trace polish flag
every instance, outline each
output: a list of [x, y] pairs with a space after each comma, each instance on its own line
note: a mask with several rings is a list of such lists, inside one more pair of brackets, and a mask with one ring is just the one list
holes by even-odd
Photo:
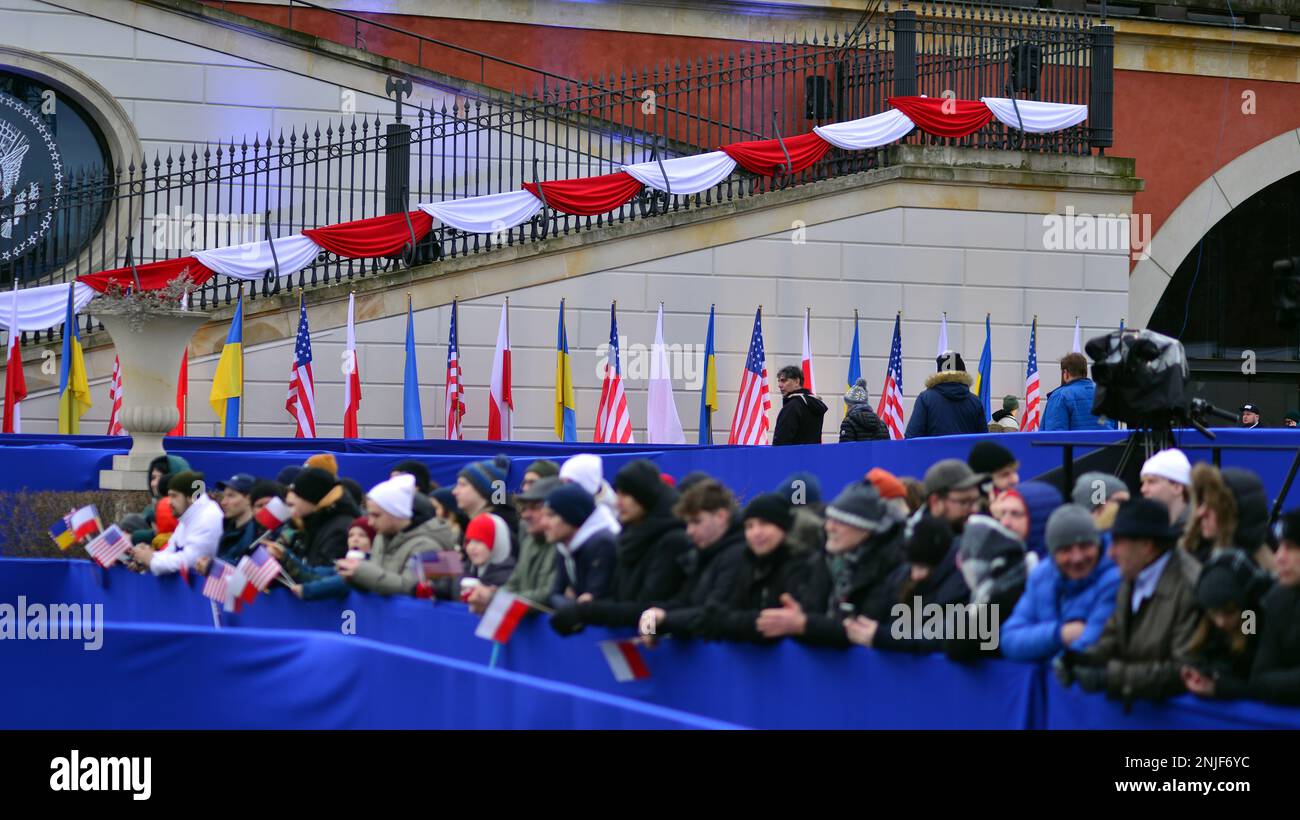
[[21, 433], [20, 412], [20, 402], [26, 398], [27, 391], [21, 357], [20, 338], [21, 333], [18, 327], [17, 294], [17, 281], [15, 277], [15, 294], [13, 298], [9, 326], [9, 335], [5, 384], [5, 396], [2, 428], [4, 433]]
[[279, 527], [291, 518], [291, 512], [287, 504], [277, 497], [272, 497], [268, 504], [255, 514], [255, 518], [258, 524], [269, 530], [273, 530]]
[[806, 308], [805, 321], [803, 328], [802, 353], [802, 358], [801, 362], [803, 379], [803, 387], [812, 393], [816, 393], [813, 380], [813, 370], [810, 340], [810, 308]]
[[503, 304], [491, 374], [489, 405], [488, 440], [511, 440], [513, 436], [513, 426], [512, 422], [513, 406], [511, 360], [511, 354], [509, 341], [508, 300]]
[[650, 678], [650, 671], [638, 647], [635, 639], [609, 640], [600, 641], [599, 645], [615, 678], [619, 683]]
[[97, 534], [101, 529], [97, 508], [93, 504], [74, 510], [70, 517], [70, 524], [75, 538], [79, 540], [89, 535]]
[[475, 636], [501, 643], [507, 643], [522, 619], [529, 611], [528, 603], [517, 596], [502, 589], [498, 589], [483, 616], [475, 632]]
[[344, 397], [344, 415], [343, 438], [359, 438], [358, 414], [361, 397], [361, 388], [356, 350], [354, 322], [354, 310], [355, 294], [350, 294], [348, 307], [346, 335]]

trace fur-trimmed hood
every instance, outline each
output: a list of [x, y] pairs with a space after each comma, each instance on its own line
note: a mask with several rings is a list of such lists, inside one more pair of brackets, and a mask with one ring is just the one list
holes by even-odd
[[956, 383], [969, 387], [973, 385], [973, 377], [966, 371], [949, 370], [935, 373], [928, 377], [925, 382], [925, 388], [930, 389], [935, 387], [940, 384], [949, 383]]

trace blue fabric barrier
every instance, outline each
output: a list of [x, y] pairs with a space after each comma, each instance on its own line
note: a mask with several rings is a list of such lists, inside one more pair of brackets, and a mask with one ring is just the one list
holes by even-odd
[[[989, 438], [1013, 451], [1021, 463], [1021, 477], [1028, 478], [1061, 466], [1062, 450], [1034, 444], [1053, 441], [1087, 441], [1101, 444], [1122, 439], [1123, 432], [1092, 432], [970, 435], [888, 442], [859, 442], [791, 447], [766, 447], [569, 444], [547, 442], [427, 441], [249, 438], [236, 440], [219, 438], [168, 438], [168, 451], [186, 458], [194, 468], [216, 480], [242, 471], [273, 477], [284, 465], [301, 464], [310, 453], [329, 451], [337, 456], [341, 473], [368, 487], [387, 477], [394, 462], [414, 456], [429, 465], [432, 478], [442, 485], [452, 484], [465, 463], [503, 452], [512, 458], [509, 486], [517, 486], [528, 463], [537, 458], [563, 459], [582, 451], [602, 454], [607, 479], [630, 459], [653, 458], [665, 472], [680, 477], [693, 470], [704, 470], [722, 479], [743, 498], [770, 489], [794, 470], [809, 470], [818, 476], [828, 499], [849, 481], [861, 478], [870, 467], [879, 466], [901, 475], [921, 476], [934, 461], [952, 456], [964, 459], [975, 442]], [[25, 435], [0, 435], [0, 490], [83, 490], [98, 487], [98, 470], [110, 468], [112, 455], [126, 452], [131, 442], [124, 437]], [[1248, 467], [1259, 473], [1270, 496], [1279, 493], [1294, 451], [1224, 451], [1223, 465]], [[1300, 434], [1282, 429], [1247, 430], [1228, 429], [1216, 431], [1220, 443], [1300, 446]], [[1199, 447], [1208, 441], [1191, 430], [1178, 433], [1193, 461], [1210, 460], [1210, 452]], [[1300, 481], [1289, 492], [1286, 507], [1300, 505]]]
[[359, 638], [305, 631], [216, 629], [174, 625], [106, 623], [101, 649], [88, 651], [76, 640], [0, 641], [6, 671], [3, 695], [10, 708], [0, 711], [0, 728], [9, 729], [638, 729], [720, 729], [740, 727], [639, 702]]
[[[556, 637], [542, 617], [525, 621], [499, 655], [498, 668], [738, 725], [761, 728], [1105, 728], [1233, 726], [1283, 726], [1300, 729], [1300, 710], [1245, 703], [1212, 703], [1187, 698], [1139, 706], [1132, 716], [1102, 697], [1062, 691], [1044, 667], [1001, 661], [959, 665], [937, 656], [918, 657], [854, 650], [811, 649], [788, 640], [771, 647], [667, 639], [643, 654], [652, 673], [649, 679], [620, 684], [614, 680], [595, 642], [632, 633], [590, 628], [571, 638]], [[340, 634], [346, 623], [355, 628], [356, 637], [480, 666], [487, 665], [494, 645], [472, 635], [478, 619], [462, 605], [354, 594], [339, 601], [301, 602], [278, 587], [242, 612], [220, 614], [225, 633], [255, 630], [302, 630]], [[103, 603], [103, 617], [111, 623], [151, 623], [213, 631], [210, 602], [177, 577], [138, 576], [117, 568], [109, 572], [83, 561], [0, 559], [0, 603], [16, 603], [21, 594], [30, 603]], [[8, 641], [0, 641], [0, 660], [7, 656]]]

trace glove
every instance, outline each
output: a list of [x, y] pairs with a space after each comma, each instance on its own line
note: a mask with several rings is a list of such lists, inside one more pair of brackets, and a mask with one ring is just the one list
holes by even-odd
[[551, 617], [550, 625], [557, 634], [564, 636], [575, 634], [584, 627], [579, 606], [575, 604], [571, 604], [558, 608]]
[[1067, 689], [1075, 682], [1075, 676], [1072, 664], [1063, 655], [1055, 658], [1052, 664], [1052, 668], [1055, 676], [1062, 687]]
[[1082, 690], [1089, 692], [1097, 692], [1106, 689], [1107, 681], [1107, 672], [1105, 668], [1099, 667], [1082, 667], [1074, 669], [1073, 673]]

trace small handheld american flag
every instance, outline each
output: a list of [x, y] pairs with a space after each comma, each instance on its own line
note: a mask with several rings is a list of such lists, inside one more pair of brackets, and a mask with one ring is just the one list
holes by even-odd
[[410, 562], [417, 576], [422, 580], [430, 580], [435, 578], [456, 577], [464, 574], [463, 558], [460, 553], [454, 550], [431, 550], [411, 556]]
[[218, 603], [226, 603], [229, 584], [235, 574], [235, 568], [227, 562], [218, 558], [214, 558], [208, 571], [202, 590], [203, 595]]
[[889, 430], [890, 438], [895, 440], [904, 438], [904, 417], [902, 403], [903, 382], [901, 348], [901, 316], [896, 316], [896, 320], [884, 385], [877, 410], [877, 414]]
[[281, 572], [281, 566], [277, 560], [269, 554], [265, 547], [259, 546], [256, 550], [240, 559], [237, 567], [242, 573], [250, 585], [260, 592], [265, 590], [269, 585]]
[[111, 526], [86, 545], [87, 552], [102, 566], [108, 568], [119, 561], [121, 557], [128, 552], [131, 546], [131, 541], [116, 524]]

